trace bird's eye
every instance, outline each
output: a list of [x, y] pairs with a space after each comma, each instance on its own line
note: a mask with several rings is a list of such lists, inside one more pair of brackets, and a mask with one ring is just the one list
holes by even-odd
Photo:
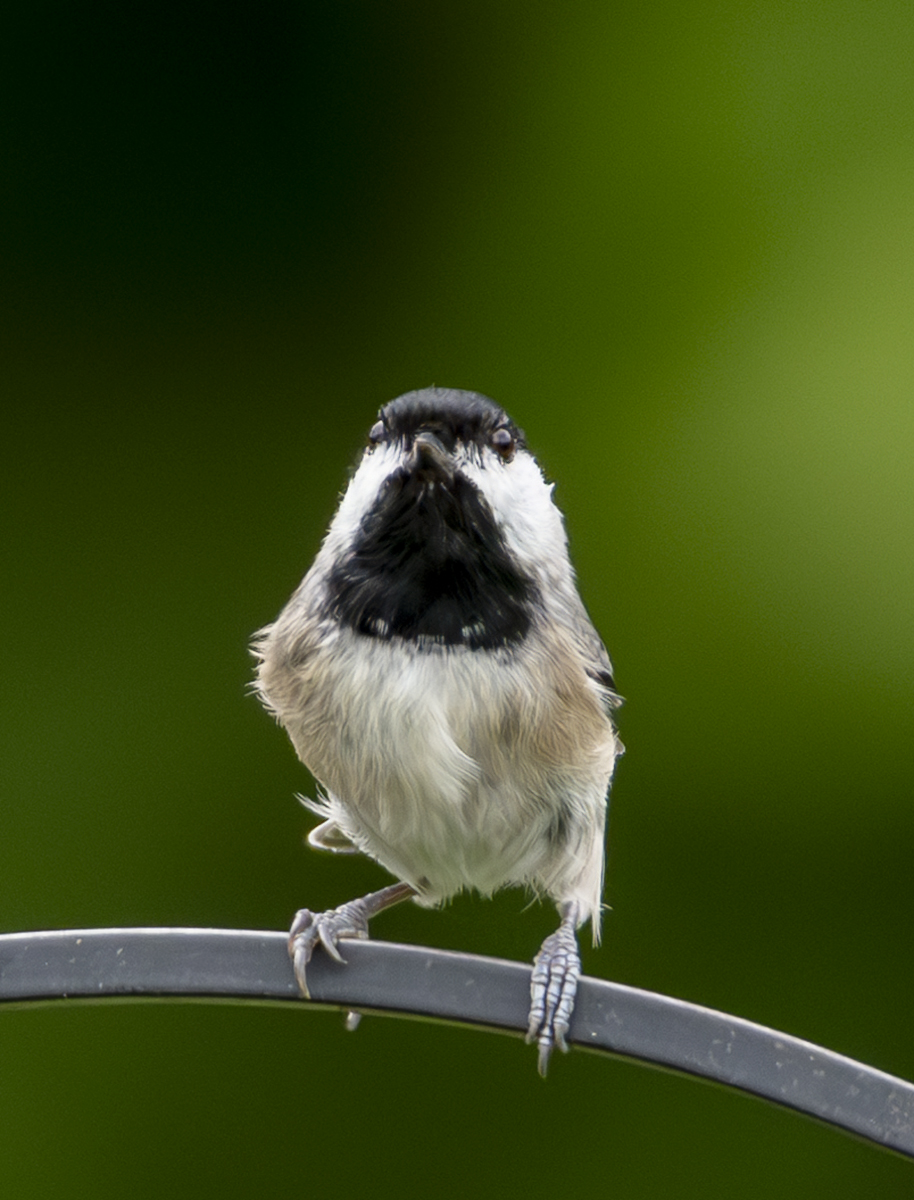
[[378, 420], [372, 427], [368, 435], [369, 443], [376, 444], [384, 440], [385, 434], [385, 428], [382, 420]]
[[513, 456], [515, 448], [515, 440], [509, 429], [503, 427], [497, 430], [492, 434], [491, 443], [496, 452], [506, 461], [510, 461]]

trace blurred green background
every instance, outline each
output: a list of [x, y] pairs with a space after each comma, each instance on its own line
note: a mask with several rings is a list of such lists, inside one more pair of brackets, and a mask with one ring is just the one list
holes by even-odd
[[[140, 924], [285, 928], [296, 907], [332, 905], [386, 880], [373, 864], [324, 859], [301, 846], [310, 819], [292, 798], [311, 784], [284, 737], [247, 694], [249, 633], [274, 617], [311, 560], [378, 405], [430, 382], [485, 391], [512, 412], [558, 487], [585, 599], [616, 661], [626, 745], [612, 801], [605, 946], [584, 952], [586, 971], [738, 1013], [912, 1078], [914, 580], [914, 11], [909, 2], [480, 4], [67, 4], [37, 1], [5, 12], [0, 39], [0, 153], [4, 689], [0, 744], [0, 925], [5, 930]], [[909, 1164], [786, 1112], [687, 1080], [573, 1053], [541, 1084], [531, 1051], [512, 1039], [375, 1018], [347, 1036], [337, 1015], [204, 1006], [15, 1011], [0, 1018], [0, 1147], [10, 1196], [219, 1195], [761, 1197], [909, 1196]], [[511, 892], [488, 903], [465, 897], [440, 914], [402, 907], [377, 920], [378, 936], [529, 960], [555, 918]]]

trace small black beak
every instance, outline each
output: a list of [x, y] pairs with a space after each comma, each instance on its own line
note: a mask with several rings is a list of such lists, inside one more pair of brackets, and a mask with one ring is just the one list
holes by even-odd
[[415, 472], [433, 478], [449, 480], [454, 476], [454, 466], [451, 456], [441, 441], [431, 432], [423, 431], [416, 436], [413, 443], [410, 465]]

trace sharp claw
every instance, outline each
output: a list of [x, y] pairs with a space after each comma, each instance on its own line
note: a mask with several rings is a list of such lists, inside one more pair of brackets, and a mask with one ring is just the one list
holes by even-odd
[[315, 917], [309, 909], [301, 909], [296, 914], [291, 926], [288, 944], [288, 951], [293, 964], [294, 973], [302, 996], [310, 999], [310, 992], [307, 984], [306, 969], [312, 955], [317, 936]]
[[551, 1042], [544, 1038], [540, 1040], [538, 1051], [538, 1073], [544, 1080], [547, 1076], [549, 1063], [553, 1047]]
[[336, 934], [322, 925], [318, 931], [319, 940], [328, 954], [337, 962], [344, 964], [345, 960], [341, 954], [336, 943], [336, 938], [344, 935]]
[[555, 1044], [562, 1053], [567, 1053], [569, 1048], [567, 1043], [566, 1036], [569, 1026], [568, 1022], [560, 1022], [556, 1020], [554, 1027]]
[[311, 998], [306, 976], [306, 967], [311, 958], [312, 946], [302, 938], [294, 946], [290, 944], [290, 953], [292, 958], [294, 974], [302, 996], [307, 999]]

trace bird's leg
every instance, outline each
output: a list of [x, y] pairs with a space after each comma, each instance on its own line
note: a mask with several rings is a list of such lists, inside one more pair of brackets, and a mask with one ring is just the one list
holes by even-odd
[[415, 888], [405, 882], [398, 882], [382, 889], [346, 903], [336, 908], [319, 913], [304, 909], [298, 911], [291, 926], [288, 945], [296, 979], [303, 997], [310, 998], [306, 975], [307, 966], [317, 945], [321, 944], [334, 959], [341, 963], [346, 962], [338, 950], [338, 941], [348, 938], [368, 939], [368, 921], [378, 913], [416, 894]]
[[526, 1037], [528, 1043], [537, 1041], [539, 1050], [538, 1065], [539, 1073], [545, 1077], [552, 1051], [556, 1044], [564, 1053], [568, 1049], [566, 1038], [570, 1023], [581, 967], [576, 935], [576, 929], [579, 922], [580, 908], [578, 902], [570, 901], [559, 905], [561, 923], [557, 931], [545, 939], [535, 959], [531, 979], [531, 1004], [528, 1031]]

